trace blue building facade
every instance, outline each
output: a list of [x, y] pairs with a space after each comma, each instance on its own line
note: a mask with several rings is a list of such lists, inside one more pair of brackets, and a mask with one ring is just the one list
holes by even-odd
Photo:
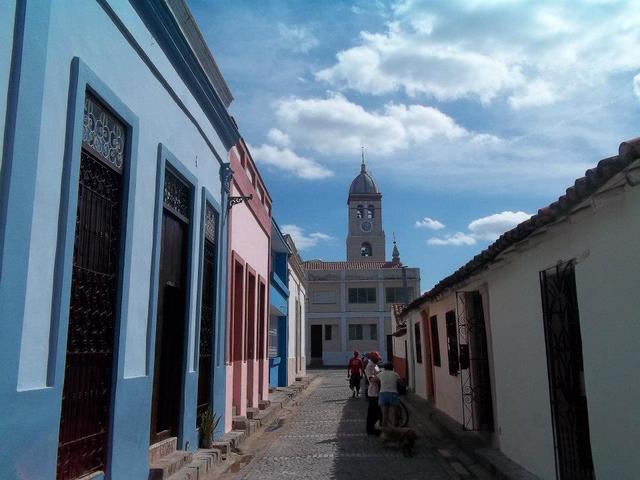
[[179, 449], [194, 450], [198, 447], [197, 412], [209, 409], [223, 417], [225, 404], [226, 218], [229, 178], [228, 151], [240, 136], [226, 109], [232, 98], [185, 5], [179, 1], [8, 0], [0, 4], [0, 92], [0, 144], [0, 308], [3, 334], [0, 338], [0, 460], [0, 478], [68, 479], [94, 472], [107, 479], [146, 478], [149, 471], [149, 446], [172, 440]]
[[282, 387], [287, 386], [287, 377], [288, 313], [289, 294], [288, 281], [288, 260], [291, 252], [287, 243], [277, 224], [274, 220], [272, 223], [271, 242], [270, 303], [269, 344], [269, 382], [271, 387]]

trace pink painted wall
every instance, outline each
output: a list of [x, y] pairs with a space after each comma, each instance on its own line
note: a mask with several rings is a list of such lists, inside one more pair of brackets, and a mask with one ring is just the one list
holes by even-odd
[[[229, 225], [229, 252], [228, 303], [227, 322], [229, 334], [227, 372], [225, 432], [232, 428], [233, 405], [236, 407], [236, 415], [245, 416], [247, 407], [257, 408], [259, 399], [268, 399], [268, 375], [264, 372], [260, 384], [260, 370], [266, 371], [267, 365], [259, 359], [261, 350], [266, 355], [267, 329], [260, 326], [260, 320], [266, 318], [267, 313], [270, 258], [271, 203], [265, 188], [244, 144], [241, 143], [230, 152], [230, 160], [234, 175], [230, 196], [242, 196], [253, 195], [253, 199], [236, 205], [230, 210]], [[243, 297], [242, 301], [241, 326], [234, 320], [236, 260], [243, 265], [242, 273]], [[252, 301], [248, 301], [249, 285], [249, 271], [255, 280]], [[262, 305], [265, 311], [260, 315], [260, 281], [265, 283], [265, 294]], [[242, 342], [242, 351], [232, 356], [234, 342]], [[254, 345], [253, 358], [248, 358], [250, 354], [249, 347], [250, 342]], [[252, 325], [247, 324], [253, 318]]]

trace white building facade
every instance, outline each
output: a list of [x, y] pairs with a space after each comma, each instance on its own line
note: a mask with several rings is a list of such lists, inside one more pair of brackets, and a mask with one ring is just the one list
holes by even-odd
[[287, 325], [287, 385], [291, 385], [300, 377], [306, 375], [306, 313], [307, 297], [306, 276], [302, 264], [302, 260], [290, 235], [284, 235], [291, 252], [288, 261], [288, 273], [289, 303]]
[[364, 352], [378, 351], [385, 360], [392, 360], [393, 341], [390, 309], [393, 304], [407, 303], [417, 296], [420, 290], [420, 269], [403, 266], [395, 240], [390, 261], [386, 261], [386, 243], [382, 220], [382, 195], [374, 179], [366, 169], [363, 158], [360, 172], [351, 183], [347, 200], [348, 214], [348, 233], [346, 241], [347, 261], [332, 261], [312, 260], [304, 262], [309, 294], [307, 313], [307, 363], [330, 365], [346, 365], [354, 351]]
[[[446, 278], [402, 312], [408, 334], [420, 332], [421, 342], [412, 339], [412, 364], [415, 374], [412, 385], [416, 392], [467, 429], [492, 432], [493, 444], [511, 459], [544, 480], [573, 478], [636, 479], [640, 464], [636, 446], [640, 433], [640, 416], [637, 401], [640, 390], [635, 361], [640, 340], [640, 299], [638, 295], [640, 263], [640, 140], [622, 143], [619, 155], [604, 160], [575, 183], [564, 196], [506, 234], [452, 276]], [[416, 361], [416, 348], [420, 348], [421, 363]]]

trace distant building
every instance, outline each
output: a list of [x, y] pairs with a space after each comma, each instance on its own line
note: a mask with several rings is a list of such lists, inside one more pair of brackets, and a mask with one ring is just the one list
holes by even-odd
[[419, 294], [420, 282], [420, 269], [404, 267], [394, 240], [392, 260], [386, 261], [386, 243], [382, 220], [382, 196], [373, 178], [367, 171], [363, 158], [360, 172], [350, 186], [347, 203], [348, 211], [347, 261], [330, 261], [312, 260], [304, 262], [308, 285], [307, 332], [307, 364], [344, 365], [355, 350], [363, 352], [378, 350], [384, 359], [392, 359], [392, 334], [390, 310], [392, 304], [409, 302]]
[[467, 430], [486, 431], [486, 437], [508, 457], [542, 479], [637, 479], [640, 466], [637, 444], [640, 437], [640, 418], [637, 401], [640, 396], [637, 362], [640, 333], [639, 313], [640, 261], [640, 139], [620, 144], [619, 155], [604, 159], [575, 182], [558, 200], [538, 211], [536, 215], [507, 232], [480, 254], [409, 305], [400, 315], [400, 336], [404, 322], [404, 341], [397, 343], [402, 355], [407, 344], [410, 387]]
[[284, 235], [290, 251], [288, 266], [288, 278], [289, 298], [287, 338], [287, 384], [291, 385], [300, 377], [306, 375], [306, 349], [305, 344], [307, 289], [306, 275], [303, 267], [303, 263], [291, 235]]

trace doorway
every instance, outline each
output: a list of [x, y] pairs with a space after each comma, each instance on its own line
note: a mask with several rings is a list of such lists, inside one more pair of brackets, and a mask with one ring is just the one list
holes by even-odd
[[156, 336], [151, 425], [151, 444], [179, 434], [182, 382], [184, 372], [184, 351], [186, 318], [187, 277], [187, 258], [189, 230], [189, 208], [190, 188], [168, 170], [165, 172], [164, 205], [162, 216], [162, 226]]
[[489, 361], [489, 355], [482, 296], [479, 291], [457, 292], [458, 304], [458, 322], [460, 355], [459, 360], [460, 376], [463, 400], [463, 427], [468, 430], [494, 431], [494, 424], [491, 379]]
[[264, 394], [267, 390], [267, 386], [265, 380], [265, 371], [267, 359], [266, 356], [266, 323], [267, 319], [266, 310], [266, 283], [259, 277], [258, 300], [258, 337], [257, 342], [258, 370], [258, 401], [264, 400]]
[[213, 345], [215, 345], [214, 317], [215, 311], [216, 281], [216, 235], [217, 229], [216, 214], [212, 206], [207, 202], [205, 213], [205, 235], [203, 253], [201, 297], [200, 328], [198, 375], [197, 420], [197, 426], [199, 427], [202, 414], [211, 408], [211, 401], [213, 378]]
[[311, 334], [311, 358], [321, 360], [323, 355], [323, 344], [322, 325], [311, 325], [310, 336]]
[[247, 322], [247, 332], [247, 384], [246, 399], [248, 407], [256, 407], [258, 406], [254, 399], [257, 398], [257, 392], [253, 390], [258, 388], [259, 377], [255, 383], [254, 378], [257, 372], [255, 371], [257, 367], [255, 362], [256, 358], [256, 277], [248, 268], [247, 283], [246, 312]]
[[[106, 470], [112, 391], [117, 295], [120, 272], [123, 177], [122, 153], [125, 143], [125, 127], [91, 95], [87, 94], [85, 100], [85, 120], [81, 153], [70, 298], [68, 328], [57, 461], [57, 480], [77, 478], [94, 472]], [[113, 149], [114, 156], [104, 157], [104, 149], [97, 150], [92, 142], [100, 140], [105, 133], [121, 141], [121, 150]], [[104, 125], [98, 132], [96, 125], [99, 121]]]
[[555, 451], [557, 477], [561, 480], [590, 480], [595, 478], [590, 442], [588, 411], [585, 387], [580, 326], [577, 299], [574, 262], [568, 262], [540, 272], [544, 327], [549, 381], [550, 399]]
[[421, 311], [421, 325], [422, 343], [425, 347], [425, 375], [427, 399], [433, 403], [435, 391], [434, 384], [433, 353], [432, 352], [433, 348], [431, 344], [430, 333], [430, 320], [426, 312]]

